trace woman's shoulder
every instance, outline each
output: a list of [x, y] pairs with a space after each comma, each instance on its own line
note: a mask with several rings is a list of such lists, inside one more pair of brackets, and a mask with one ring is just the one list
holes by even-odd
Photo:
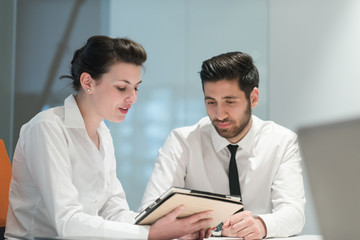
[[29, 122], [24, 125], [24, 127], [30, 128], [33, 126], [41, 124], [61, 124], [59, 125], [63, 124], [64, 120], [64, 107], [62, 106], [57, 106], [59, 107], [55, 107], [44, 110], [36, 114]]

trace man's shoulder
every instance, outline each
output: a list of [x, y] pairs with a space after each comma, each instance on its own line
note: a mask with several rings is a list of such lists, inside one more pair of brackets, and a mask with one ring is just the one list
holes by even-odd
[[267, 133], [273, 135], [284, 136], [295, 137], [296, 139], [296, 133], [292, 131], [292, 130], [273, 121], [269, 120], [263, 120], [255, 116], [253, 116], [253, 120], [254, 124], [257, 128], [260, 133]]

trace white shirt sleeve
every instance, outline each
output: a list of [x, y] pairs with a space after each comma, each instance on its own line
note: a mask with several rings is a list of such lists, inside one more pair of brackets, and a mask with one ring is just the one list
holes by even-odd
[[[84, 206], [78, 200], [79, 194], [72, 182], [73, 175], [72, 168], [72, 164], [69, 158], [67, 143], [66, 132], [56, 124], [51, 122], [42, 122], [31, 127], [25, 134], [21, 145], [23, 154], [27, 157], [25, 163], [31, 176], [33, 182], [37, 189], [46, 210], [50, 224], [54, 226], [59, 236], [77, 236], [108, 237], [125, 236], [129, 238], [141, 238], [146, 239], [148, 235], [149, 227], [139, 226], [123, 222], [105, 220], [102, 216], [89, 215], [83, 211]], [[107, 205], [102, 212], [106, 218], [113, 220], [123, 220], [110, 215], [110, 208], [119, 203], [119, 198], [114, 197], [108, 200]], [[117, 209], [117, 212], [129, 212], [128, 209]], [[114, 194], [122, 194], [118, 187], [117, 191], [119, 192]], [[22, 200], [26, 203], [26, 198]], [[126, 218], [131, 219], [128, 215]], [[118, 205], [123, 207], [123, 204]]]
[[186, 166], [182, 162], [182, 158], [187, 148], [184, 146], [184, 142], [172, 131], [166, 140], [162, 148], [160, 148], [158, 157], [155, 164], [151, 178], [147, 185], [139, 210], [139, 212], [143, 210], [148, 206], [160, 196], [168, 189], [173, 186], [180, 187], [184, 187], [185, 183], [186, 171]]
[[272, 196], [273, 212], [269, 214], [261, 214], [259, 215], [264, 221], [267, 227], [267, 237], [287, 237], [300, 233], [305, 223], [305, 219], [304, 210], [305, 202], [303, 182], [302, 176], [301, 159], [298, 145], [295, 138], [293, 142], [289, 142], [285, 153], [280, 164], [278, 171], [272, 184]]
[[115, 174], [111, 177], [111, 184], [110, 195], [108, 199], [104, 204], [100, 211], [99, 210], [99, 215], [103, 217], [104, 219], [112, 221], [125, 222], [134, 224], [135, 217], [139, 214], [129, 210], [128, 203], [127, 204], [125, 193], [122, 188], [121, 184]]

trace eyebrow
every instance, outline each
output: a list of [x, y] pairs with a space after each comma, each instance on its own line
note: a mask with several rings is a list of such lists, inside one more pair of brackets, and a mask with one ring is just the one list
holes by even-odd
[[[126, 80], [117, 80], [119, 81], [126, 82], [124, 83], [131, 84], [131, 82], [125, 79]], [[137, 83], [135, 84], [138, 84], [142, 83], [142, 80], [141, 80]]]
[[221, 99], [236, 99], [239, 97], [235, 96], [226, 96]]
[[[224, 96], [226, 97], [222, 97], [222, 99], [238, 99], [238, 97], [236, 96]], [[209, 96], [205, 96], [205, 100], [215, 100], [215, 99]]]

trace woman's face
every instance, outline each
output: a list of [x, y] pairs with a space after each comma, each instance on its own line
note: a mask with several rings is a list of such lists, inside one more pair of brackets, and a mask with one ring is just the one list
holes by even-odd
[[118, 62], [109, 68], [109, 71], [101, 76], [101, 78], [97, 80], [93, 92], [92, 90], [91, 98], [93, 109], [95, 113], [101, 120], [105, 119], [114, 122], [122, 122], [130, 109], [133, 103], [135, 103], [137, 99], [138, 87], [141, 82], [141, 67], [134, 64]]

